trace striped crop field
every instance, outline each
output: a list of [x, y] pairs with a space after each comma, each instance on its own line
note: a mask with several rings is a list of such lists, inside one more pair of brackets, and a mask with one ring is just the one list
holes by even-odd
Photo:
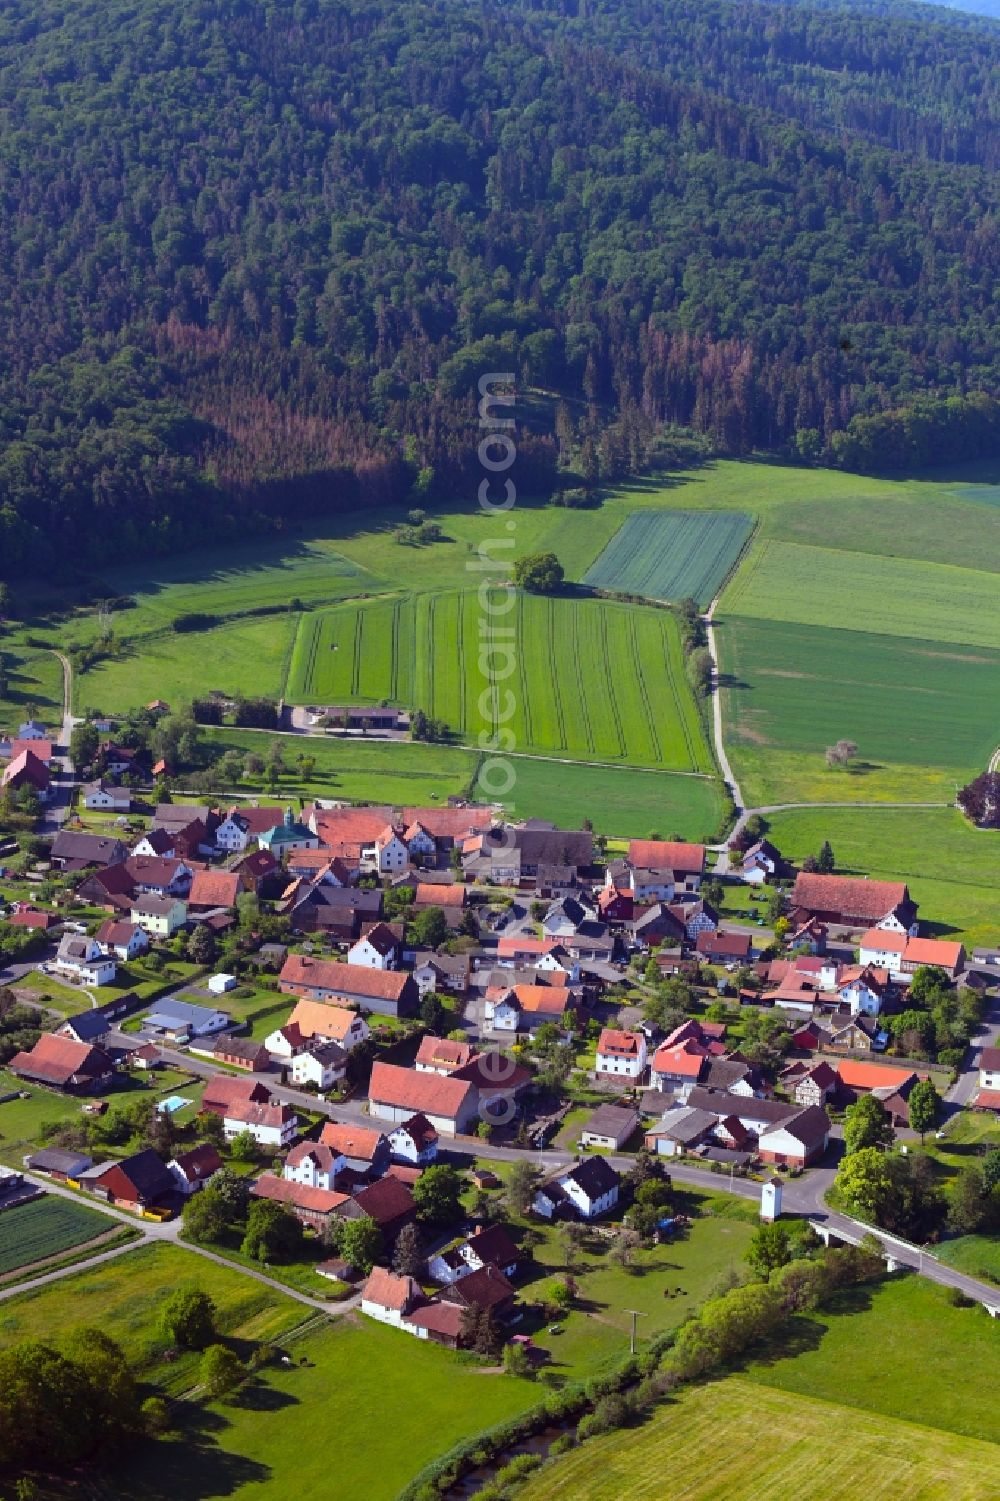
[[0, 1218], [0, 1274], [5, 1274], [83, 1244], [115, 1228], [115, 1222], [97, 1211], [61, 1198], [46, 1196], [23, 1204], [7, 1211]]
[[891, 1501], [903, 1494], [915, 1501], [974, 1501], [997, 1493], [996, 1477], [1000, 1451], [996, 1445], [918, 1424], [863, 1412], [837, 1403], [768, 1390], [735, 1376], [690, 1390], [663, 1406], [648, 1423], [627, 1433], [614, 1432], [589, 1441], [542, 1468], [519, 1494], [526, 1501], [614, 1501], [625, 1495], [632, 1501], [658, 1501], [666, 1494], [694, 1501], [796, 1501], [807, 1492], [844, 1501]]
[[584, 583], [599, 589], [673, 601], [689, 597], [706, 606], [718, 591], [740, 554], [753, 527], [752, 517], [742, 512], [695, 512], [646, 510], [630, 514], [584, 576]]
[[516, 749], [569, 758], [711, 773], [713, 768], [702, 725], [686, 679], [677, 622], [669, 612], [601, 600], [515, 595], [509, 613], [484, 617], [475, 592], [451, 592], [354, 603], [304, 618], [296, 644], [286, 697], [293, 702], [321, 703], [390, 701], [425, 710], [469, 743], [499, 728], [498, 715], [514, 737]]
[[286, 694], [290, 701], [329, 704], [348, 702], [409, 702], [412, 691], [413, 600], [407, 596], [360, 601], [302, 617], [293, 649]]

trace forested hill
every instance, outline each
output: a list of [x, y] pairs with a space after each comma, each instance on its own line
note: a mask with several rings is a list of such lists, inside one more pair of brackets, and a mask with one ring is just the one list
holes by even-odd
[[[484, 4], [471, 0], [6, 0], [0, 29], [0, 570], [61, 560], [89, 564], [152, 545], [165, 548], [310, 509], [400, 499], [426, 465], [445, 489], [468, 483], [473, 381], [484, 365], [516, 368], [522, 381], [568, 399], [551, 405], [554, 433], [524, 444], [530, 482], [550, 485], [557, 448], [593, 478], [643, 463], [661, 423], [689, 425], [726, 453], [784, 449], [849, 463], [910, 461], [996, 443], [996, 407], [941, 399], [1000, 390], [997, 337], [1000, 30], [990, 22], [912, 7], [757, 4], [704, 0]], [[911, 410], [886, 426], [861, 419], [899, 407]]]

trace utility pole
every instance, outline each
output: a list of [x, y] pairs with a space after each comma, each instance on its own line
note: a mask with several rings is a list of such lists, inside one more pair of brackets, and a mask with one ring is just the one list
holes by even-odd
[[640, 1311], [632, 1310], [625, 1310], [631, 1317], [630, 1354], [636, 1355], [636, 1341], [637, 1319], [646, 1315]]

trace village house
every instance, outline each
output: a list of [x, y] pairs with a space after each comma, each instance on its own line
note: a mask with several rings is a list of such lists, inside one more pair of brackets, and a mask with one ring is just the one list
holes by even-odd
[[718, 1118], [714, 1113], [685, 1106], [675, 1106], [665, 1112], [657, 1124], [646, 1132], [644, 1140], [647, 1149], [657, 1155], [670, 1157], [692, 1152], [714, 1136], [718, 1123]]
[[1000, 1110], [1000, 1047], [986, 1047], [980, 1052], [978, 1074], [978, 1092], [973, 1102], [980, 1109]]
[[230, 1025], [230, 1017], [222, 1011], [169, 997], [155, 1003], [143, 1022], [146, 1029], [163, 1033], [179, 1040], [206, 1037], [223, 1030]]
[[319, 932], [336, 942], [353, 942], [359, 935], [363, 927], [376, 921], [382, 913], [382, 893], [380, 889], [344, 888], [328, 882], [322, 876], [314, 879], [297, 879], [285, 888], [275, 910], [287, 917], [296, 931], [306, 933]]
[[70, 978], [77, 983], [95, 987], [111, 984], [114, 980], [117, 972], [117, 962], [115, 958], [106, 954], [96, 939], [84, 935], [66, 934], [60, 941], [56, 955], [50, 966], [56, 973]]
[[877, 927], [917, 936], [917, 905], [911, 900], [906, 883], [881, 881], [805, 872], [799, 872], [790, 900], [793, 913], [800, 922], [814, 917], [824, 923], [866, 929]]
[[391, 1249], [402, 1229], [416, 1221], [416, 1208], [411, 1188], [398, 1177], [388, 1173], [382, 1177], [356, 1188], [346, 1202], [338, 1207], [337, 1213], [340, 1218], [348, 1219], [366, 1216], [374, 1220], [381, 1232], [387, 1251]]
[[423, 1114], [418, 1112], [392, 1129], [388, 1137], [391, 1155], [394, 1161], [425, 1167], [433, 1164], [437, 1158], [439, 1137], [436, 1129]]
[[578, 1163], [568, 1170], [560, 1170], [537, 1188], [533, 1204], [534, 1212], [547, 1219], [568, 1215], [591, 1221], [609, 1212], [617, 1205], [620, 1189], [620, 1177], [603, 1157], [593, 1156]]
[[107, 783], [102, 779], [84, 785], [82, 789], [84, 807], [93, 810], [106, 810], [118, 813], [129, 813], [132, 805], [132, 794], [129, 788]]
[[334, 1042], [348, 1052], [370, 1037], [370, 1029], [365, 1019], [353, 1010], [317, 1001], [301, 1000], [294, 1008], [287, 1022], [265, 1038], [265, 1045], [270, 1053], [280, 1059], [292, 1058], [309, 1045]]
[[7, 1065], [9, 1071], [20, 1078], [72, 1094], [101, 1094], [111, 1087], [114, 1076], [114, 1065], [111, 1058], [100, 1048], [50, 1033], [43, 1033], [30, 1051], [17, 1052]]
[[695, 946], [699, 957], [709, 964], [734, 965], [749, 965], [752, 958], [752, 935], [747, 932], [726, 932], [705, 928], [697, 934]]
[[951, 981], [957, 979], [965, 964], [965, 950], [961, 943], [913, 937], [908, 934], [875, 928], [862, 935], [859, 947], [859, 957], [862, 965], [878, 966], [886, 971], [899, 983], [908, 984], [914, 972], [922, 966], [934, 966], [942, 969]]
[[419, 1072], [383, 1062], [376, 1062], [373, 1067], [369, 1091], [369, 1108], [373, 1116], [399, 1124], [418, 1113], [422, 1113], [441, 1135], [451, 1136], [468, 1133], [475, 1120], [478, 1108], [477, 1090], [470, 1082], [427, 1072]]
[[428, 994], [442, 992], [463, 996], [468, 991], [470, 975], [470, 961], [468, 955], [440, 955], [426, 952], [418, 955], [411, 973], [421, 998]]
[[285, 810], [278, 806], [259, 806], [243, 805], [230, 808], [215, 830], [214, 841], [218, 849], [228, 854], [243, 853], [258, 840], [261, 835], [276, 827], [283, 819]]
[[508, 988], [488, 986], [485, 994], [484, 1015], [485, 1024], [494, 1031], [534, 1035], [540, 1026], [549, 1023], [562, 1026], [567, 1022], [567, 1012], [573, 1009], [573, 999], [567, 987], [523, 984]]
[[107, 952], [123, 962], [134, 960], [149, 950], [149, 937], [143, 928], [126, 920], [109, 919], [100, 926], [96, 934], [96, 940]]
[[596, 1051], [595, 1073], [598, 1078], [626, 1079], [635, 1082], [641, 1081], [647, 1066], [647, 1044], [644, 1033], [605, 1028], [601, 1032]]
[[347, 1196], [340, 1192], [307, 1185], [278, 1175], [272, 1172], [265, 1172], [252, 1184], [250, 1192], [253, 1197], [263, 1199], [283, 1205], [302, 1223], [312, 1229], [322, 1232], [328, 1227], [341, 1208], [347, 1201]]
[[843, 1058], [836, 1066], [839, 1083], [838, 1095], [845, 1101], [852, 1101], [867, 1093], [875, 1093], [884, 1101], [895, 1094], [904, 1100], [919, 1077], [915, 1071], [898, 1066]]
[[761, 839], [747, 849], [739, 860], [740, 873], [744, 882], [753, 885], [762, 885], [769, 882], [790, 878], [793, 873], [792, 867], [783, 858], [775, 846], [769, 840]]
[[374, 1266], [362, 1290], [360, 1308], [363, 1313], [379, 1322], [398, 1328], [404, 1328], [408, 1315], [427, 1301], [418, 1283], [412, 1277], [399, 1275], [380, 1266]]
[[463, 883], [445, 883], [421, 881], [416, 884], [413, 905], [416, 912], [425, 911], [431, 908], [438, 908], [443, 914], [448, 928], [453, 930], [459, 927], [466, 904], [467, 888]]
[[326, 1121], [320, 1135], [320, 1143], [330, 1148], [343, 1157], [347, 1168], [358, 1178], [373, 1179], [381, 1177], [389, 1168], [391, 1155], [389, 1139], [384, 1133], [376, 1129], [349, 1123]]
[[204, 1143], [178, 1155], [167, 1164], [179, 1192], [188, 1196], [205, 1186], [224, 1166], [223, 1160], [214, 1145]]
[[259, 1147], [283, 1149], [291, 1145], [298, 1131], [298, 1119], [293, 1109], [274, 1100], [269, 1097], [266, 1103], [235, 1099], [230, 1102], [223, 1118], [225, 1139], [229, 1141], [246, 1132], [250, 1133]]
[[849, 1010], [851, 1016], [865, 1015], [872, 1018], [880, 1013], [890, 990], [890, 978], [887, 971], [867, 965], [849, 967], [838, 972], [837, 991], [840, 1000]]
[[621, 1151], [638, 1129], [640, 1121], [638, 1111], [628, 1108], [607, 1104], [596, 1108], [581, 1127], [580, 1143], [584, 1147]]
[[6, 791], [34, 791], [42, 803], [49, 797], [50, 777], [48, 766], [32, 749], [24, 749], [12, 758], [0, 777], [0, 788]]
[[697, 1083], [708, 1055], [708, 1045], [693, 1037], [686, 1037], [673, 1044], [667, 1040], [657, 1048], [651, 1063], [651, 1082], [656, 1089], [673, 1093], [682, 1103]]
[[802, 1062], [792, 1064], [782, 1072], [781, 1081], [790, 1092], [796, 1103], [805, 1106], [815, 1105], [822, 1106], [837, 1093], [840, 1078], [830, 1064], [822, 1060], [813, 1064]]
[[343, 1154], [321, 1142], [302, 1142], [293, 1147], [285, 1160], [283, 1174], [285, 1179], [305, 1185], [330, 1190], [336, 1189], [336, 1178], [344, 1172], [348, 1164]]
[[410, 975], [391, 971], [372, 970], [364, 966], [320, 960], [302, 954], [290, 954], [283, 965], [279, 981], [282, 992], [313, 1000], [341, 1000], [365, 1010], [392, 1016], [409, 1016], [415, 1011], [418, 999], [417, 989]]
[[313, 1086], [321, 1093], [328, 1090], [345, 1078], [347, 1070], [348, 1053], [337, 1041], [315, 1042], [306, 1045], [291, 1058], [289, 1069], [291, 1081], [296, 1087]]
[[477, 1231], [473, 1235], [428, 1259], [428, 1275], [432, 1281], [445, 1285], [450, 1285], [473, 1273], [492, 1267], [498, 1271], [511, 1283], [520, 1271], [521, 1253], [505, 1227], [498, 1224]]
[[175, 896], [145, 895], [133, 899], [129, 909], [130, 921], [144, 930], [150, 938], [168, 939], [185, 926], [187, 919], [187, 907], [185, 902]]
[[398, 969], [402, 948], [401, 937], [386, 922], [379, 922], [364, 930], [360, 939], [349, 948], [347, 958], [350, 965], [361, 966], [384, 971]]

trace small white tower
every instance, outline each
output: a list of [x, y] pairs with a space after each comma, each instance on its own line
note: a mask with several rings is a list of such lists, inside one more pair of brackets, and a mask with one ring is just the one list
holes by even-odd
[[766, 1222], [774, 1222], [781, 1216], [782, 1181], [776, 1177], [772, 1177], [763, 1183], [761, 1195], [760, 1218]]

